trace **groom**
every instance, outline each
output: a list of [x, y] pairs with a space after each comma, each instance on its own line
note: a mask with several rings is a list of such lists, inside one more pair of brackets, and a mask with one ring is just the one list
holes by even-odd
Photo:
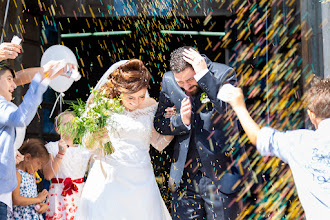
[[[238, 132], [236, 121], [226, 120], [226, 104], [217, 99], [217, 94], [221, 86], [226, 83], [234, 83], [236, 79], [234, 70], [226, 65], [210, 61], [206, 56], [200, 54], [192, 47], [180, 47], [171, 54], [170, 64], [171, 72], [164, 73], [157, 112], [154, 121], [155, 128], [159, 133], [167, 135], [175, 135], [176, 139], [169, 180], [169, 185], [172, 191], [172, 219], [235, 219], [241, 211], [241, 201], [236, 201], [238, 192], [243, 181], [243, 176], [250, 176], [243, 168], [249, 166], [248, 162], [244, 161], [242, 156], [246, 151], [230, 139]], [[168, 117], [166, 113], [171, 107], [176, 110], [171, 110], [172, 116]]]

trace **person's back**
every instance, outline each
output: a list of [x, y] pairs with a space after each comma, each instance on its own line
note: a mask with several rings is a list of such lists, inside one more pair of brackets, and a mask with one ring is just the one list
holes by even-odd
[[307, 106], [307, 113], [316, 130], [302, 129], [293, 131], [281, 132], [269, 127], [264, 127], [260, 129], [250, 116], [245, 106], [243, 93], [241, 89], [233, 89], [227, 93], [226, 100], [231, 104], [251, 142], [254, 144], [263, 156], [269, 155], [278, 157], [289, 165], [291, 169], [297, 189], [298, 195], [305, 212], [307, 219], [314, 219], [319, 220], [324, 219], [328, 219], [330, 215], [330, 137], [329, 133], [330, 127], [330, 79], [326, 79], [318, 82], [307, 91], [305, 98]]
[[304, 129], [292, 131], [281, 132], [269, 127], [263, 127], [258, 134], [257, 141], [257, 148], [263, 156], [269, 155], [276, 156], [285, 162], [288, 163], [292, 172], [300, 201], [306, 213], [307, 219], [325, 219], [325, 217], [330, 215], [330, 160], [329, 156], [330, 148], [330, 137], [329, 133], [330, 129], [330, 117], [320, 122], [317, 130], [315, 131]]

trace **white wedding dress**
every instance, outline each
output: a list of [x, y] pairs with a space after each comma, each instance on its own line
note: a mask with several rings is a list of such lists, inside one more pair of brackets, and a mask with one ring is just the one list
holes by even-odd
[[153, 129], [153, 119], [157, 106], [156, 104], [148, 107], [130, 112], [126, 111], [123, 113], [113, 115], [111, 125], [108, 126], [108, 133], [112, 144], [115, 150], [113, 154], [104, 157], [100, 160], [95, 161], [91, 170], [84, 188], [75, 219], [80, 220], [100, 220], [104, 219], [123, 220], [164, 220], [171, 219], [170, 215], [160, 194], [155, 178], [149, 154], [150, 143], [157, 149], [162, 150], [169, 142], [166, 137], [159, 134]]

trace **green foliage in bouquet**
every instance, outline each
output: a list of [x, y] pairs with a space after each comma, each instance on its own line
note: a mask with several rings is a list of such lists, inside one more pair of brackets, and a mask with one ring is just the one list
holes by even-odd
[[[80, 99], [79, 99], [77, 104], [71, 103], [71, 108], [76, 115], [74, 119], [72, 128], [76, 135], [74, 141], [76, 143], [82, 144], [84, 138], [89, 135], [90, 136], [101, 131], [104, 131], [107, 125], [111, 124], [111, 115], [114, 113], [118, 113], [123, 112], [124, 108], [121, 103], [122, 97], [111, 99], [108, 98], [103, 94], [98, 91], [92, 89], [93, 99], [92, 97], [92, 102], [88, 105]], [[110, 154], [113, 152], [111, 142], [108, 142], [102, 146], [105, 154]], [[100, 141], [95, 138], [92, 142]]]

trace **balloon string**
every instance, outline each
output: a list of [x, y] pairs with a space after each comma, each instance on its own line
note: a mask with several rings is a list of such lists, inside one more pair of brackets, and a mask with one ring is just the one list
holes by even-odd
[[60, 99], [60, 112], [62, 112], [62, 106], [63, 98], [62, 98], [64, 95], [64, 93], [62, 97], [62, 93], [61, 92]]
[[58, 101], [60, 100], [60, 112], [62, 112], [62, 103], [63, 99], [62, 98], [66, 95], [64, 93], [60, 93], [55, 102], [49, 117], [50, 119], [52, 116]]

